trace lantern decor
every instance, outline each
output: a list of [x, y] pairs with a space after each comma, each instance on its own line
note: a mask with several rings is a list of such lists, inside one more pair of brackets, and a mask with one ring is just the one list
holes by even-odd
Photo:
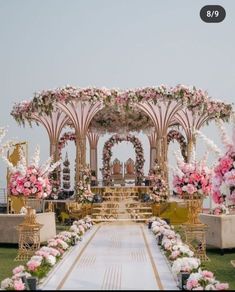
[[69, 169], [70, 163], [68, 158], [68, 154], [66, 153], [65, 161], [63, 163], [64, 166], [63, 171], [63, 188], [65, 191], [69, 191], [71, 186], [70, 185], [70, 167]]
[[43, 225], [36, 222], [36, 217], [35, 210], [29, 207], [27, 207], [27, 212], [23, 222], [19, 224], [17, 228], [19, 233], [19, 240], [18, 244], [19, 244], [18, 254], [15, 260], [18, 261], [22, 261], [30, 259], [33, 255], [40, 247], [40, 229], [41, 229]]

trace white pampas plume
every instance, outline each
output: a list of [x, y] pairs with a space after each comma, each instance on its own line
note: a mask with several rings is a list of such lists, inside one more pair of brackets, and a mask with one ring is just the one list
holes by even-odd
[[201, 132], [198, 129], [195, 133], [206, 143], [208, 149], [214, 152], [217, 156], [221, 156], [222, 154], [222, 152], [217, 146], [214, 142], [207, 137]]
[[235, 145], [235, 113], [234, 111], [231, 115], [231, 121], [233, 125], [232, 130], [232, 137], [233, 145]]
[[181, 178], [185, 175], [184, 174], [179, 167], [174, 167], [176, 168], [172, 168], [172, 169], [174, 176], [179, 176], [177, 177]]
[[52, 157], [49, 157], [45, 163], [40, 167], [40, 174], [43, 176], [47, 173], [52, 161]]
[[230, 138], [226, 132], [226, 131], [223, 125], [221, 120], [217, 120], [216, 124], [217, 124], [218, 129], [219, 129], [222, 142], [227, 149], [229, 149], [233, 147], [233, 143]]
[[6, 129], [2, 127], [0, 127], [0, 143], [5, 136], [6, 134]]
[[24, 151], [22, 147], [20, 147], [19, 152], [20, 157], [20, 161], [18, 162], [17, 167], [20, 166], [22, 167], [22, 171], [24, 167], [25, 171], [27, 167], [27, 164], [26, 159]]
[[36, 168], [40, 167], [39, 166], [40, 158], [40, 149], [39, 145], [37, 145], [35, 151], [34, 155], [32, 159], [31, 165], [32, 165]]

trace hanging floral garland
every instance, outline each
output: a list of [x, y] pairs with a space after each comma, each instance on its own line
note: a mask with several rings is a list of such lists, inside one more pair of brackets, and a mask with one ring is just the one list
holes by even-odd
[[181, 153], [185, 161], [187, 160], [187, 144], [185, 140], [185, 138], [179, 131], [175, 130], [170, 130], [167, 135], [167, 144], [169, 145], [170, 142], [174, 140], [175, 140], [179, 143], [181, 151]]
[[76, 144], [76, 134], [73, 132], [65, 132], [61, 137], [58, 144], [59, 155], [61, 158], [62, 150], [64, 148], [68, 141], [74, 141]]
[[103, 166], [102, 170], [103, 174], [103, 180], [107, 182], [107, 184], [109, 184], [111, 179], [111, 175], [110, 162], [112, 154], [111, 148], [116, 144], [125, 141], [131, 142], [133, 145], [135, 149], [136, 157], [136, 161], [135, 166], [136, 170], [137, 184], [141, 182], [144, 175], [143, 170], [144, 162], [145, 162], [142, 144], [138, 138], [134, 136], [129, 134], [124, 136], [116, 134], [111, 137], [104, 145], [103, 152]]

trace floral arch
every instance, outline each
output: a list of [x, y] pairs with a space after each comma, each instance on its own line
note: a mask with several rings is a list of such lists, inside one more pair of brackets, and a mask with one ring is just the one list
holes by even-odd
[[62, 150], [64, 148], [68, 141], [74, 141], [76, 144], [76, 134], [73, 132], [65, 132], [60, 138], [58, 145], [58, 149], [60, 158], [61, 158]]
[[103, 153], [103, 169], [102, 167], [103, 175], [103, 180], [108, 184], [110, 184], [111, 178], [110, 162], [112, 154], [111, 150], [114, 145], [121, 142], [126, 141], [131, 142], [133, 145], [135, 150], [136, 156], [136, 162], [135, 166], [136, 174], [137, 185], [140, 184], [144, 175], [143, 169], [144, 163], [145, 162], [143, 149], [142, 145], [140, 141], [136, 136], [128, 134], [129, 135], [121, 135], [115, 134], [104, 144]]
[[167, 144], [169, 145], [171, 141], [175, 140], [179, 143], [181, 151], [181, 153], [185, 161], [187, 160], [187, 145], [185, 137], [184, 138], [183, 134], [176, 130], [170, 130], [167, 135]]

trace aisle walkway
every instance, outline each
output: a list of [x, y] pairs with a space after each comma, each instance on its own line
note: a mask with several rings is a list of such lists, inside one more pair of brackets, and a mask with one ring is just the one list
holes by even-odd
[[40, 288], [51, 290], [62, 290], [66, 289], [71, 290], [125, 290], [123, 289], [132, 290], [178, 290], [169, 268], [157, 245], [154, 237], [145, 225], [128, 222], [123, 223], [108, 223], [101, 225], [97, 225], [90, 231], [85, 236], [84, 240], [70, 252], [60, 264], [56, 268]]

